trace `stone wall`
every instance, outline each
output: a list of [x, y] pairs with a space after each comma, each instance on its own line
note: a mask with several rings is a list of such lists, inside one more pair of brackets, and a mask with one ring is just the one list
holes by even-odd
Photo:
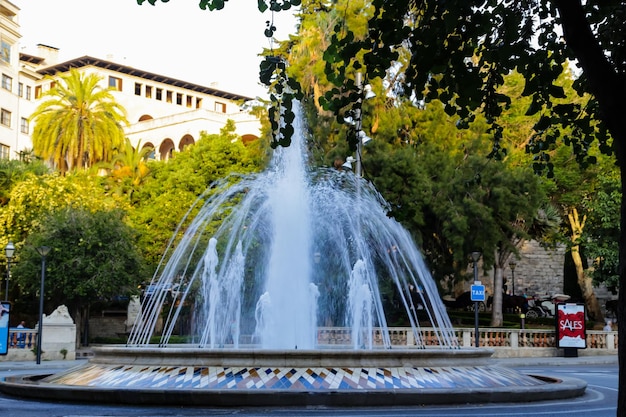
[[[565, 245], [561, 245], [554, 249], [543, 248], [537, 241], [527, 241], [520, 249], [520, 259], [516, 259], [516, 267], [514, 271], [515, 281], [513, 286], [512, 273], [510, 266], [506, 264], [503, 271], [503, 277], [506, 281], [507, 291], [512, 294], [514, 286], [515, 294], [522, 295], [528, 288], [527, 295], [539, 295], [563, 293]], [[485, 287], [488, 294], [493, 294], [493, 284], [494, 280], [492, 268], [485, 273], [481, 262], [479, 269], [478, 278]], [[471, 280], [463, 284], [461, 291], [457, 288], [457, 292], [469, 291]], [[473, 274], [471, 264], [467, 273]]]
[[95, 317], [90, 317], [89, 321], [90, 335], [90, 340], [99, 337], [119, 337], [127, 333], [126, 324], [126, 316], [97, 316]]
[[[529, 241], [524, 244], [520, 250], [521, 259], [517, 260], [517, 265], [515, 269], [515, 285], [516, 293], [520, 294], [528, 288], [527, 295], [543, 295], [548, 294], [563, 293], [564, 279], [564, 272], [565, 246], [560, 244], [555, 250], [544, 249], [537, 241]], [[508, 264], [505, 273], [508, 282], [512, 282], [511, 277], [512, 273]]]

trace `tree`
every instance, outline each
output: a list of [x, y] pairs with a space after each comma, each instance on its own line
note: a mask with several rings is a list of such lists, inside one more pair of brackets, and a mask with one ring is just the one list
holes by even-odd
[[63, 173], [69, 170], [88, 168], [101, 161], [110, 162], [116, 150], [122, 148], [124, 141], [124, 127], [128, 125], [125, 109], [116, 102], [110, 90], [101, 88], [99, 84], [102, 78], [94, 74], [83, 74], [76, 69], [71, 69], [69, 73], [59, 75], [53, 87], [43, 94], [44, 100], [30, 116], [35, 123], [32, 136], [33, 147], [36, 154], [45, 160], [49, 160]]
[[[14, 185], [9, 195], [9, 203], [5, 206], [0, 206], [0, 229], [4, 230], [6, 238], [12, 238], [17, 247], [21, 247], [27, 236], [37, 230], [47, 216], [54, 212], [68, 207], [83, 208], [92, 211], [117, 208], [126, 209], [127, 205], [124, 201], [113, 196], [107, 196], [101, 186], [99, 177], [90, 176], [83, 172], [62, 176], [55, 174], [51, 174], [39, 176], [28, 176]], [[1, 236], [0, 241], [5, 237]]]
[[148, 166], [147, 159], [148, 155], [153, 151], [153, 147], [147, 147], [141, 148], [141, 140], [135, 148], [127, 137], [124, 146], [120, 152], [114, 156], [113, 160], [110, 164], [106, 164], [110, 169], [110, 178], [113, 184], [115, 191], [122, 194], [127, 194], [132, 202], [133, 194], [143, 183], [148, 176], [150, 171]]
[[585, 252], [589, 258], [594, 260], [591, 273], [594, 283], [604, 283], [608, 288], [615, 289], [618, 284], [618, 274], [619, 252], [616, 244], [619, 240], [620, 230], [619, 207], [621, 199], [619, 174], [615, 168], [598, 174], [598, 188], [593, 199], [585, 202], [588, 213], [587, 227], [585, 229], [583, 239], [585, 243]]
[[[52, 248], [46, 264], [45, 300], [55, 303], [62, 302], [67, 305], [75, 320], [79, 334], [78, 340], [82, 340], [85, 345], [88, 341], [88, 334], [81, 335], [85, 331], [90, 304], [97, 301], [110, 300], [118, 296], [129, 296], [145, 277], [140, 256], [134, 244], [136, 237], [131, 228], [125, 224], [122, 211], [117, 210], [92, 212], [71, 207], [54, 213], [43, 222], [41, 228], [27, 238], [25, 248], [34, 248], [45, 245]], [[35, 297], [40, 287], [40, 257], [35, 250], [24, 250], [19, 263], [14, 270], [14, 275], [19, 284], [23, 295]]]

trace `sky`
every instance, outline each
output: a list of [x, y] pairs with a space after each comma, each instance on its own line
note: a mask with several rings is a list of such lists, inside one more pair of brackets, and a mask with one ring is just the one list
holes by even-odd
[[[252, 97], [267, 97], [266, 88], [258, 83], [259, 53], [271, 45], [263, 33], [272, 14], [258, 12], [256, 0], [229, 0], [223, 10], [210, 12], [199, 8], [199, 0], [171, 0], [165, 4], [159, 0], [154, 7], [147, 2], [139, 6], [136, 0], [10, 0], [21, 9], [18, 17], [22, 36], [20, 42], [21, 52], [36, 55], [36, 44], [42, 44], [58, 48], [60, 62], [88, 55], [166, 76]], [[275, 38], [282, 41], [295, 31], [296, 20], [291, 12], [281, 12], [272, 16], [277, 30]]]

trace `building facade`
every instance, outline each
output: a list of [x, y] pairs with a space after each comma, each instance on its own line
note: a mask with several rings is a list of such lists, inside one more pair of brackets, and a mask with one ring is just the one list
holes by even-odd
[[19, 41], [20, 37], [18, 19], [19, 8], [6, 0], [0, 0], [0, 32], [1, 46], [0, 67], [2, 74], [0, 93], [0, 158], [18, 158], [32, 149], [30, 135], [32, 128], [29, 118], [38, 104], [43, 93], [51, 88], [54, 76], [74, 68], [85, 74], [95, 74], [101, 78], [101, 88], [111, 88], [116, 101], [126, 109], [130, 124], [125, 133], [135, 147], [153, 147], [155, 159], [166, 160], [176, 151], [180, 151], [197, 141], [203, 131], [210, 134], [218, 133], [229, 119], [235, 123], [237, 133], [245, 142], [259, 137], [261, 125], [257, 118], [242, 109], [242, 105], [252, 98], [180, 80], [90, 56], [86, 56], [58, 63], [58, 48], [40, 44], [35, 55], [19, 53]]
[[[19, 29], [18, 16], [19, 8], [7, 0], [0, 0], [0, 74], [1, 78], [0, 93], [0, 158], [9, 158], [14, 159], [19, 157], [21, 152], [32, 148], [30, 137], [31, 130], [28, 118], [36, 106], [34, 98], [35, 85], [41, 76], [27, 67], [23, 67], [19, 51], [19, 41], [21, 37]], [[31, 57], [25, 57], [28, 61]]]

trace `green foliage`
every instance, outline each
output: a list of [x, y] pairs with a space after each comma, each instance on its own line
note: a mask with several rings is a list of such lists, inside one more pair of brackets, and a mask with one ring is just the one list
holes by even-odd
[[48, 169], [41, 161], [36, 159], [31, 162], [27, 162], [20, 160], [0, 159], [0, 206], [8, 204], [10, 197], [10, 193], [14, 185], [25, 179], [29, 175], [42, 175], [48, 173]]
[[618, 285], [619, 271], [619, 249], [618, 244], [620, 236], [620, 206], [622, 199], [620, 176], [615, 168], [611, 171], [603, 171], [598, 176], [598, 186], [593, 198], [583, 203], [589, 214], [587, 220], [583, 238], [585, 253], [593, 262], [593, 278], [595, 283], [604, 283], [608, 287], [614, 287]]
[[259, 151], [260, 143], [254, 142], [245, 146], [234, 132], [234, 124], [230, 121], [219, 135], [209, 135], [203, 133], [197, 143], [176, 154], [167, 162], [150, 162], [151, 175], [136, 194], [135, 209], [130, 212], [131, 222], [140, 232], [139, 244], [150, 264], [156, 265], [160, 259], [177, 226], [197, 199], [212, 183], [225, 177], [232, 173], [248, 173], [258, 171], [265, 164], [264, 153]]
[[18, 248], [26, 237], [38, 229], [43, 224], [45, 217], [57, 211], [69, 207], [79, 208], [94, 211], [119, 207], [125, 208], [125, 204], [121, 201], [106, 195], [100, 184], [100, 179], [83, 173], [77, 173], [63, 177], [56, 174], [51, 174], [39, 176], [28, 176], [23, 180], [14, 185], [10, 194], [10, 201], [6, 206], [0, 207], [0, 226], [5, 232], [5, 236], [13, 238]]
[[416, 235], [437, 280], [451, 275], [462, 279], [469, 261], [468, 254], [476, 250], [483, 252], [485, 268], [493, 266], [495, 250], [516, 251], [515, 244], [521, 239], [538, 238], [542, 230], [530, 226], [537, 224], [537, 216], [546, 198], [540, 186], [540, 180], [529, 167], [519, 166], [509, 159], [501, 161], [485, 159], [490, 147], [485, 124], [478, 120], [464, 130], [457, 130], [451, 117], [445, 114], [444, 106], [434, 102], [422, 109], [407, 103], [389, 108], [380, 113], [380, 123], [375, 140], [364, 148], [364, 171], [391, 206], [391, 214]]
[[12, 272], [19, 285], [22, 295], [34, 297], [38, 293], [40, 285], [40, 255], [33, 249], [42, 246], [48, 246], [52, 249], [47, 257], [46, 272], [45, 299], [64, 302], [71, 311], [98, 300], [106, 300], [124, 294], [130, 294], [143, 277], [142, 262], [134, 244], [136, 236], [130, 227], [125, 224], [122, 212], [118, 210], [93, 212], [85, 209], [69, 207], [52, 213], [42, 223], [40, 229], [28, 235], [19, 260]]
[[142, 147], [140, 140], [135, 148], [127, 137], [124, 146], [118, 154], [116, 154], [111, 163], [104, 165], [108, 167], [110, 171], [109, 179], [111, 189], [119, 195], [128, 195], [130, 201], [132, 201], [133, 193], [137, 191], [149, 174], [149, 170], [147, 162], [148, 155], [154, 151], [152, 147]]

